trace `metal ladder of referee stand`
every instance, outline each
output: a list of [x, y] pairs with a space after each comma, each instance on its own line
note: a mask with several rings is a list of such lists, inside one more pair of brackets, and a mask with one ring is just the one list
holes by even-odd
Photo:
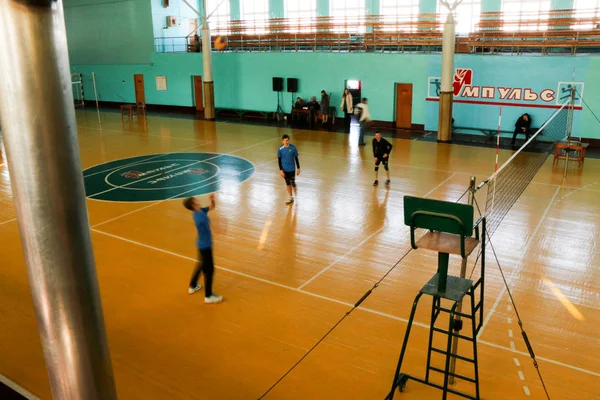
[[[486, 234], [485, 217], [481, 217], [474, 225], [474, 208], [470, 205], [405, 196], [404, 201], [404, 210], [405, 224], [410, 226], [412, 248], [416, 249], [420, 247], [438, 252], [438, 271], [420, 291], [414, 301], [392, 386], [386, 400], [392, 400], [396, 389], [403, 392], [409, 379], [443, 390], [442, 399], [446, 399], [449, 392], [470, 399], [479, 399], [479, 385], [477, 347], [476, 339], [483, 322], [484, 279], [485, 273], [485, 240]], [[421, 379], [401, 372], [402, 366], [417, 305], [423, 293], [433, 296], [425, 378]], [[477, 282], [464, 278], [467, 257], [480, 243], [479, 229], [481, 225], [482, 230], [481, 237], [481, 276]], [[463, 262], [462, 277], [448, 275], [449, 254], [461, 255]], [[448, 388], [454, 381], [454, 377], [475, 385], [475, 395]], [[456, 360], [473, 365], [474, 377], [469, 377], [455, 373]], [[471, 342], [473, 347], [473, 358], [459, 356], [457, 348], [458, 341]], [[434, 332], [447, 336], [447, 345], [445, 350], [433, 347]], [[433, 367], [432, 362], [432, 352], [445, 355], [445, 364], [443, 368]], [[462, 319], [471, 320], [471, 335], [459, 334], [463, 326]], [[430, 372], [443, 373], [443, 386], [430, 380]], [[462, 301], [466, 294], [470, 300], [470, 312], [463, 313], [461, 309]], [[415, 243], [415, 228], [421, 228], [430, 231]], [[436, 324], [441, 314], [448, 314], [448, 321]], [[451, 304], [447, 307], [442, 307], [442, 300]], [[478, 291], [479, 299], [476, 305], [476, 295]]]

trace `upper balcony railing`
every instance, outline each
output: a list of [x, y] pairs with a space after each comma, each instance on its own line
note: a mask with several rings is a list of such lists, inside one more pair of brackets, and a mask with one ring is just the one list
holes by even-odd
[[[431, 52], [442, 51], [443, 16], [439, 14], [420, 14], [415, 16], [399, 17], [372, 15], [356, 18], [318, 17], [310, 20], [270, 19], [257, 24], [253, 21], [233, 21], [210, 30], [213, 36], [227, 36], [228, 46], [221, 51], [316, 51], [371, 52], [403, 52], [408, 51]], [[582, 11], [568, 10], [556, 10], [539, 13], [509, 13], [491, 12], [481, 13], [475, 31], [466, 36], [457, 37], [456, 52], [534, 52], [543, 54], [553, 51], [573, 53], [600, 51], [600, 9]], [[201, 44], [191, 35], [187, 37], [154, 39], [156, 52], [193, 52], [201, 50]]]

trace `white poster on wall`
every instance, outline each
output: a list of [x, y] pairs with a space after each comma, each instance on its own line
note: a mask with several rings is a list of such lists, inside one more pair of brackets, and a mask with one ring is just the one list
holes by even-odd
[[166, 91], [167, 89], [167, 85], [166, 76], [156, 76], [156, 87], [158, 91]]

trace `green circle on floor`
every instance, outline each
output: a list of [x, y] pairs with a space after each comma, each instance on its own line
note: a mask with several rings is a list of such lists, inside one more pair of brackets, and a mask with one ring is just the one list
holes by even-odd
[[141, 156], [116, 160], [94, 166], [83, 171], [86, 194], [88, 198], [99, 200], [121, 202], [132, 202], [155, 201], [203, 195], [214, 192], [229, 185], [237, 185], [251, 177], [255, 170], [254, 165], [247, 160], [236, 156], [225, 154], [204, 153], [179, 153], [157, 154]]

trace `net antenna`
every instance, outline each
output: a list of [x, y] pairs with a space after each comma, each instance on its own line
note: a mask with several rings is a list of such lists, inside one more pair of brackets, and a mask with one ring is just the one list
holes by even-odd
[[487, 193], [485, 214], [488, 219], [488, 231], [491, 237], [506, 215], [553, 152], [556, 142], [563, 140], [569, 136], [570, 122], [572, 118], [572, 101], [570, 99], [557, 109], [534, 134], [504, 163], [487, 179], [478, 186], [477, 191], [487, 185]]

